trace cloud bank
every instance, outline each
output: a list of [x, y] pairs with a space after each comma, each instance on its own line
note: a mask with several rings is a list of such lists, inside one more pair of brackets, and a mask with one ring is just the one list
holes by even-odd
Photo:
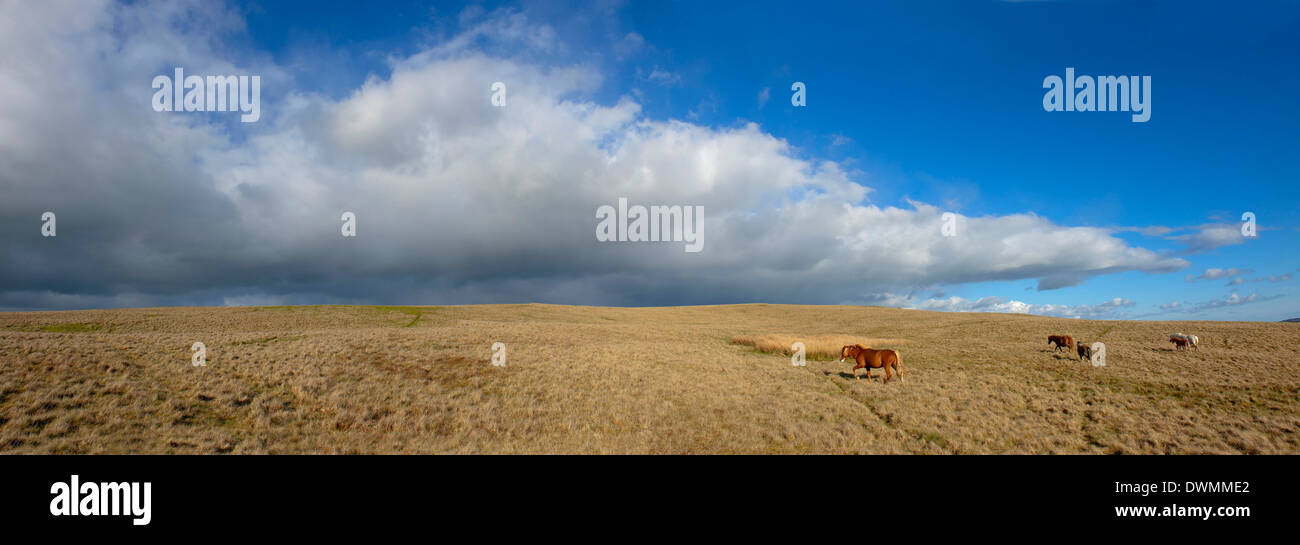
[[[391, 59], [391, 74], [373, 77], [340, 100], [295, 87], [293, 72], [254, 52], [231, 55], [244, 24], [235, 13], [206, 3], [0, 3], [0, 47], [8, 52], [0, 70], [0, 224], [9, 236], [0, 242], [6, 265], [0, 271], [0, 308], [70, 308], [183, 304], [322, 303], [454, 304], [532, 301], [600, 305], [651, 305], [749, 302], [828, 303], [859, 301], [874, 294], [976, 282], [1036, 279], [1039, 291], [1078, 285], [1093, 277], [1130, 271], [1166, 273], [1187, 267], [1186, 260], [1127, 244], [1112, 229], [1062, 226], [1031, 213], [957, 218], [957, 237], [942, 236], [943, 209], [915, 200], [902, 207], [872, 203], [870, 182], [835, 162], [812, 159], [752, 122], [720, 127], [648, 117], [630, 95], [608, 104], [590, 98], [606, 83], [594, 64], [554, 65], [532, 57], [563, 46], [554, 31], [517, 13], [497, 12], [469, 19], [461, 33], [411, 56]], [[257, 74], [262, 76], [262, 120], [247, 127], [220, 113], [156, 113], [150, 108], [151, 79], [177, 66], [193, 74]], [[679, 244], [601, 243], [595, 239], [595, 210], [624, 196], [634, 203], [704, 206], [706, 250], [687, 255]], [[1089, 307], [1034, 306], [1009, 300], [922, 302], [933, 309], [987, 308], [1089, 317]], [[58, 236], [42, 238], [38, 218], [46, 210], [57, 213]], [[340, 237], [340, 213], [357, 215], [357, 237]], [[493, 107], [490, 88], [498, 80], [508, 85], [507, 107]], [[1096, 306], [1099, 310], [1132, 304], [1119, 299]], [[668, 81], [651, 66], [649, 81]]]

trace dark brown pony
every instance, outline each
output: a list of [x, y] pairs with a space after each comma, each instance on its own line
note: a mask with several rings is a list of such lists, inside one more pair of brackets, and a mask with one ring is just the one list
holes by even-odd
[[1092, 350], [1090, 346], [1080, 342], [1077, 347], [1077, 353], [1080, 360], [1090, 360], [1092, 354]]
[[1191, 344], [1189, 340], [1181, 338], [1175, 337], [1170, 337], [1169, 341], [1174, 344], [1175, 350], [1180, 349], [1186, 349]]
[[1067, 335], [1052, 335], [1048, 337], [1048, 344], [1051, 345], [1055, 344], [1054, 352], [1058, 351], [1062, 348], [1066, 348], [1068, 352], [1075, 349], [1075, 343], [1071, 336]]
[[859, 344], [843, 346], [841, 352], [841, 362], [852, 357], [858, 364], [852, 369], [855, 378], [860, 379], [856, 370], [863, 368], [867, 369], [868, 380], [872, 380], [871, 369], [884, 367], [886, 374], [884, 383], [888, 383], [891, 377], [891, 368], [902, 380], [903, 374], [901, 355], [898, 351], [889, 349], [877, 350]]

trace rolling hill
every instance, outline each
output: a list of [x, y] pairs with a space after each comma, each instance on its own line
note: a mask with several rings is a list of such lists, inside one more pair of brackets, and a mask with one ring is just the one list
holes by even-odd
[[[0, 453], [1300, 453], [1300, 351], [1292, 325], [1279, 323], [1091, 321], [1020, 315], [943, 313], [871, 307], [758, 305], [645, 308], [576, 307], [532, 304], [434, 307], [375, 307], [353, 306], [185, 308], [0, 313]], [[854, 380], [833, 354], [844, 341], [900, 350], [908, 373], [901, 382]], [[1046, 337], [1056, 332], [1107, 345], [1107, 366], [1095, 367], [1047, 347]], [[1200, 335], [1200, 350], [1175, 351], [1165, 337], [1175, 331]], [[781, 347], [791, 339], [808, 340], [807, 365], [794, 366]], [[494, 342], [504, 343], [506, 366], [492, 366]], [[196, 341], [206, 347], [206, 366], [191, 365]]]

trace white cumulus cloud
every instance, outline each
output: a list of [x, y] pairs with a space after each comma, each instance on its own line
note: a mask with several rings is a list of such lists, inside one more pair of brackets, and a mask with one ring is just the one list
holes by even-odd
[[[229, 58], [228, 40], [243, 28], [236, 15], [207, 3], [127, 4], [37, 2], [0, 4], [0, 45], [9, 61], [0, 65], [0, 227], [17, 235], [0, 241], [8, 265], [0, 273], [0, 306], [57, 307], [132, 304], [239, 304], [245, 301], [451, 303], [518, 301], [639, 305], [754, 301], [832, 303], [876, 293], [997, 280], [1037, 279], [1040, 291], [1077, 285], [1092, 277], [1129, 271], [1170, 272], [1187, 267], [1185, 260], [1127, 244], [1107, 228], [1062, 226], [1034, 213], [961, 217], [957, 237], [942, 236], [942, 209], [920, 201], [901, 207], [871, 202], [870, 175], [852, 174], [837, 162], [812, 159], [752, 122], [718, 127], [648, 117], [631, 96], [606, 104], [590, 98], [608, 83], [593, 65], [551, 65], [535, 55], [564, 48], [555, 32], [516, 13], [474, 14], [463, 33], [393, 62], [390, 75], [374, 76], [341, 100], [294, 87], [292, 73], [260, 55]], [[262, 121], [247, 128], [213, 113], [156, 113], [149, 106], [151, 77], [177, 65], [194, 74], [263, 74]], [[687, 255], [679, 244], [597, 243], [594, 210], [622, 197], [634, 203], [704, 206], [706, 250]], [[1126, 306], [1124, 302], [1072, 308], [985, 299], [917, 303], [924, 306], [1088, 316]], [[41, 239], [35, 220], [46, 209], [59, 213], [58, 239]], [[339, 237], [340, 213], [356, 213], [358, 237]], [[498, 80], [508, 87], [506, 108], [492, 106], [489, 87]], [[662, 71], [648, 79], [671, 84], [675, 75]]]

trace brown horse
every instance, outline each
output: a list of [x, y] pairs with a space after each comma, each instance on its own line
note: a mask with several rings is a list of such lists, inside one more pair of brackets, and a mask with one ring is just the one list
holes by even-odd
[[1090, 360], [1092, 354], [1092, 350], [1090, 346], [1080, 342], [1077, 347], [1077, 353], [1080, 360]]
[[1066, 348], [1068, 352], [1075, 349], [1075, 343], [1071, 336], [1067, 335], [1052, 335], [1048, 337], [1048, 345], [1051, 345], [1055, 344], [1054, 352], [1058, 351], [1062, 348]]
[[1191, 343], [1189, 340], [1177, 337], [1170, 337], [1169, 341], [1174, 344], [1175, 350], [1180, 349], [1185, 349], [1191, 345]]
[[841, 352], [841, 362], [852, 357], [858, 364], [852, 369], [855, 378], [860, 379], [856, 370], [863, 368], [867, 369], [868, 380], [872, 380], [871, 369], [884, 367], [886, 374], [884, 383], [888, 383], [891, 377], [891, 369], [898, 374], [901, 381], [903, 377], [901, 355], [898, 351], [889, 349], [877, 350], [859, 344], [843, 346]]

